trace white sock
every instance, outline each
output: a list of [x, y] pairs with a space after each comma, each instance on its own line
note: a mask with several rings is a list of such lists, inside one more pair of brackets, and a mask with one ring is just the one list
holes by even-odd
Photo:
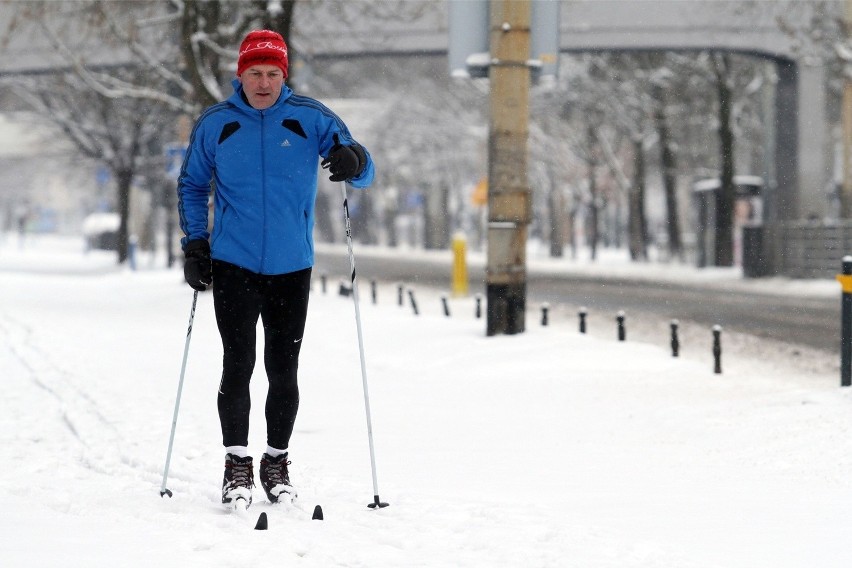
[[288, 449], [280, 449], [274, 448], [270, 446], [267, 446], [266, 453], [271, 457], [275, 458], [279, 456], [288, 454]]
[[227, 446], [225, 448], [226, 454], [232, 454], [238, 457], [243, 458], [248, 456], [247, 446]]

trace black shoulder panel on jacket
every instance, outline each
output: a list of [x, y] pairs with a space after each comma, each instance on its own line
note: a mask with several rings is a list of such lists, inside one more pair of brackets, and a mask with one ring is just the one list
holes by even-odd
[[307, 136], [298, 120], [292, 119], [286, 119], [282, 121], [282, 126], [290, 130], [296, 134], [304, 138], [307, 138]]
[[222, 131], [219, 138], [218, 143], [219, 144], [223, 143], [226, 139], [236, 132], [241, 127], [240, 123], [236, 121], [227, 123], [223, 126]]

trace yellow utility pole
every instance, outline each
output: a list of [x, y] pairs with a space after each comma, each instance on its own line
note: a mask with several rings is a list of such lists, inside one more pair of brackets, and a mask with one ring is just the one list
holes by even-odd
[[491, 81], [488, 186], [488, 244], [486, 274], [487, 320], [487, 335], [522, 333], [525, 329], [526, 281], [526, 250], [527, 228], [531, 215], [531, 197], [527, 179], [527, 153], [530, 71], [530, 38], [531, 4], [530, 0], [490, 0], [490, 83]]

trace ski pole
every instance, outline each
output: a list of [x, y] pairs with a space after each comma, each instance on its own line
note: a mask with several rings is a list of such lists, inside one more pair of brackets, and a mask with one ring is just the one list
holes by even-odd
[[172, 498], [172, 493], [166, 486], [176, 427], [187, 360], [189, 347], [197, 301], [198, 291], [194, 291], [192, 305], [186, 337], [181, 369], [176, 398], [170, 436], [164, 470], [162, 484], [160, 492], [161, 497], [167, 495]]
[[373, 508], [381, 508], [386, 507], [390, 504], [380, 500], [379, 495], [376, 468], [375, 452], [374, 448], [370, 407], [367, 378], [359, 304], [359, 297], [356, 277], [355, 262], [352, 243], [351, 226], [346, 187], [346, 183], [344, 180], [341, 184], [345, 222], [345, 227], [350, 263], [351, 273], [352, 293], [354, 304], [357, 333], [359, 347], [362, 378], [369, 445], [372, 473], [372, 479], [374, 494], [374, 501], [367, 506]]

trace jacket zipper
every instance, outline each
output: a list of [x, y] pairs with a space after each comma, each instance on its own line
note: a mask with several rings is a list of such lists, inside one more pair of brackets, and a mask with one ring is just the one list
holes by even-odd
[[267, 202], [266, 179], [265, 154], [265, 113], [260, 110], [261, 126], [261, 142], [260, 146], [261, 156], [261, 182], [262, 204], [262, 224], [261, 247], [260, 272], [265, 273], [266, 256], [267, 224]]

